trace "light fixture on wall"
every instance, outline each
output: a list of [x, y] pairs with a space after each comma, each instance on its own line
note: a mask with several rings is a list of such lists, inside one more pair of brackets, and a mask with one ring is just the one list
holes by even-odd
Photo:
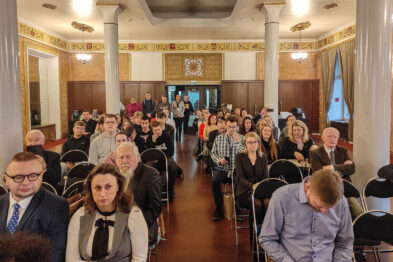
[[[295, 44], [295, 49], [300, 49], [301, 47], [301, 31], [302, 31], [311, 26], [311, 23], [308, 21], [293, 25], [290, 30], [293, 32], [299, 31], [299, 43]], [[305, 52], [298, 51], [291, 54], [292, 59], [300, 63], [306, 59], [307, 59], [308, 54]]]
[[91, 60], [92, 56], [91, 54], [87, 54], [85, 51], [85, 46], [84, 35], [85, 31], [89, 32], [90, 33], [94, 31], [93, 27], [90, 26], [85, 24], [79, 23], [74, 21], [73, 20], [72, 25], [74, 28], [82, 31], [83, 37], [82, 45], [83, 45], [82, 49], [82, 53], [77, 54], [76, 56], [78, 61], [79, 61], [83, 64], [85, 64]]

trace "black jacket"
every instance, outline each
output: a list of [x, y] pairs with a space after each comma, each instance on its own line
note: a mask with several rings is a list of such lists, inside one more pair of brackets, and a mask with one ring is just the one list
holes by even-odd
[[62, 147], [61, 155], [62, 155], [71, 150], [75, 150], [75, 149], [83, 151], [88, 155], [89, 154], [90, 138], [84, 135], [81, 136], [83, 137], [78, 138], [78, 139], [72, 136], [67, 139], [64, 143]]
[[194, 111], [194, 109], [191, 102], [190, 101], [186, 102], [183, 101], [185, 108], [184, 114], [185, 116], [189, 116], [191, 112], [192, 114]]
[[285, 140], [282, 148], [280, 148], [280, 158], [283, 159], [296, 159], [294, 155], [295, 152], [298, 152], [302, 154], [305, 159], [308, 158], [309, 158], [309, 154], [310, 148], [313, 144], [314, 146], [314, 142], [310, 137], [309, 140], [305, 142], [302, 150], [298, 150], [297, 145], [298, 144], [294, 143], [287, 137]]
[[173, 156], [174, 154], [174, 143], [173, 138], [169, 135], [167, 133], [163, 132], [161, 136], [157, 138], [156, 142], [153, 142], [152, 139], [152, 135], [149, 136], [146, 142], [147, 144], [147, 148], [154, 148], [162, 150], [167, 157], [168, 158]]
[[[69, 206], [67, 201], [61, 197], [57, 196], [41, 187], [37, 193], [33, 197], [23, 215], [20, 219], [15, 231], [27, 231], [47, 237], [50, 241], [52, 249], [52, 260], [50, 261], [59, 262], [64, 261], [67, 238], [67, 231], [69, 219]], [[7, 219], [9, 207], [9, 201], [10, 193], [0, 195], [0, 233], [6, 233]]]
[[90, 121], [85, 121], [84, 118], [82, 121], [86, 124], [85, 131], [89, 133], [87, 136], [90, 137], [90, 135], [95, 133], [95, 129], [97, 124], [97, 121], [93, 119], [88, 120]]
[[152, 99], [148, 100], [145, 99], [142, 104], [142, 107], [143, 115], [151, 114], [152, 118], [155, 112], [156, 105], [154, 101]]
[[259, 182], [268, 177], [268, 162], [267, 158], [265, 154], [262, 155], [262, 157], [257, 156], [257, 159], [254, 167], [252, 165], [247, 153], [238, 153], [235, 158], [235, 170], [236, 196], [239, 196], [245, 193], [252, 191], [252, 187], [255, 183]]
[[206, 143], [207, 148], [211, 151], [212, 150], [215, 138], [220, 134], [218, 129], [211, 131], [208, 136], [209, 136], [208, 141]]

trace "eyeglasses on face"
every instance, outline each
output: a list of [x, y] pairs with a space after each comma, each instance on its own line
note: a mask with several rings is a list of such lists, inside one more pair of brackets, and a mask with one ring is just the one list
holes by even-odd
[[248, 141], [245, 143], [250, 144], [257, 144], [260, 142], [256, 140], [254, 141]]
[[40, 173], [32, 173], [28, 175], [19, 175], [11, 176], [5, 172], [4, 175], [5, 175], [10, 178], [16, 183], [22, 183], [25, 179], [27, 177], [29, 182], [33, 182], [37, 180], [39, 177], [45, 170], [44, 170]]
[[118, 122], [112, 121], [105, 121], [104, 123], [109, 125], [111, 124], [115, 124]]

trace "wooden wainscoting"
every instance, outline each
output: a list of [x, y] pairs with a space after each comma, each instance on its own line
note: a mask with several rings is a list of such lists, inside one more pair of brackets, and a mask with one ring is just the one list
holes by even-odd
[[[91, 113], [93, 109], [98, 109], [99, 114], [100, 113], [106, 112], [105, 85], [105, 81], [99, 81], [95, 82], [91, 81], [77, 82], [72, 81], [67, 83], [68, 105], [68, 115], [69, 119], [73, 110], [77, 110], [88, 109]], [[146, 91], [150, 91], [153, 98], [158, 101], [161, 101], [161, 96], [165, 94], [165, 81], [125, 81], [120, 83], [120, 101], [126, 106], [129, 102], [131, 97], [135, 97], [138, 102], [142, 102], [144, 100]]]

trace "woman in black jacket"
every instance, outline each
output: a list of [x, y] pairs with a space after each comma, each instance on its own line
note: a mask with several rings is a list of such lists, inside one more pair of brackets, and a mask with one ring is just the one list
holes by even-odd
[[[252, 206], [252, 200], [251, 198], [253, 190], [257, 183], [268, 177], [268, 161], [266, 155], [263, 154], [261, 150], [261, 140], [255, 132], [248, 132], [244, 140], [246, 149], [238, 154], [235, 159], [235, 182], [236, 186], [235, 197], [237, 204], [241, 207], [251, 210]], [[256, 195], [255, 202], [255, 209], [258, 214], [264, 214], [265, 210], [262, 199], [259, 199]], [[253, 217], [251, 214], [250, 219], [250, 244], [252, 240]], [[257, 221], [258, 224], [261, 224], [263, 220], [261, 221]]]

